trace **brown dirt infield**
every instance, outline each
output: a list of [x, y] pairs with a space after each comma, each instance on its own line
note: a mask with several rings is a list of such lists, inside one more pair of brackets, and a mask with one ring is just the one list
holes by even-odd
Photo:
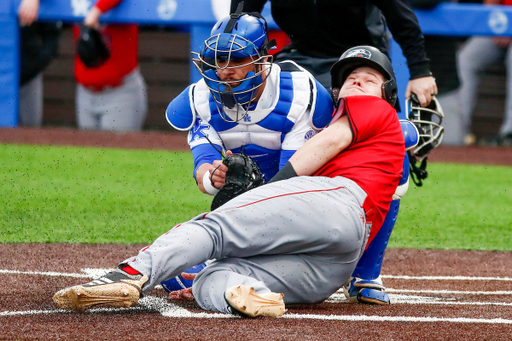
[[[89, 281], [82, 269], [89, 268], [97, 269], [112, 268], [118, 261], [134, 254], [144, 245], [18, 244], [0, 244], [0, 256], [3, 261], [0, 267], [0, 340], [175, 340], [434, 340], [511, 340], [512, 330], [512, 253], [464, 251], [393, 249], [387, 251], [382, 272], [393, 304], [388, 307], [346, 303], [338, 293], [322, 304], [288, 306], [289, 312], [280, 319], [259, 319], [219, 318], [214, 314], [202, 312], [192, 301], [167, 301], [164, 290], [153, 290], [148, 300], [143, 299], [139, 307], [114, 311], [101, 309], [82, 314], [63, 312], [56, 309], [51, 299], [54, 293], [64, 287]], [[188, 150], [184, 133], [153, 132], [121, 134], [98, 132], [82, 132], [72, 129], [51, 128], [39, 129], [0, 129], [0, 143], [89, 146], [118, 148]], [[430, 155], [430, 162], [453, 162], [512, 166], [512, 148], [459, 148], [441, 146]]]

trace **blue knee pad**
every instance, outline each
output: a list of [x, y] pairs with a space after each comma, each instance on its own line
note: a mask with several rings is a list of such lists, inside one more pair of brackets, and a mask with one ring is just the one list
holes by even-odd
[[[180, 273], [180, 275], [165, 281], [162, 281], [161, 284], [165, 291], [169, 293], [173, 291], [180, 290], [192, 287], [193, 280], [188, 280], [183, 278]], [[187, 273], [199, 273], [202, 269], [206, 267], [207, 263], [202, 263], [204, 264], [197, 265], [183, 272]]]

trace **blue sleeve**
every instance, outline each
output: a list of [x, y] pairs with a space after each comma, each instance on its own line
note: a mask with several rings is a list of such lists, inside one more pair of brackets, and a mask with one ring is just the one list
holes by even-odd
[[[204, 163], [208, 163], [212, 164], [213, 161], [222, 159], [221, 155], [212, 145], [208, 144], [201, 144], [191, 148], [192, 153], [194, 161], [194, 167], [193, 174], [194, 180], [196, 177], [196, 172], [199, 167]], [[214, 145], [218, 150], [222, 150], [222, 146]]]
[[190, 129], [193, 125], [195, 121], [195, 114], [192, 110], [190, 102], [190, 98], [193, 88], [192, 84], [183, 91], [174, 99], [170, 102], [166, 110], [165, 115], [167, 122], [173, 127], [178, 130], [182, 131], [186, 131]]
[[281, 150], [280, 160], [279, 165], [279, 170], [288, 162], [291, 157], [296, 151], [294, 150]]

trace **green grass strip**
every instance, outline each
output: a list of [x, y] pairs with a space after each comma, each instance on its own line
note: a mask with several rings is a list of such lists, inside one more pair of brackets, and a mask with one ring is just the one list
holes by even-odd
[[[211, 197], [200, 193], [192, 177], [193, 160], [190, 152], [181, 152], [64, 147], [0, 145], [0, 184], [1, 188], [0, 207], [0, 243], [19, 243], [38, 242], [147, 244], [176, 225], [208, 210]], [[408, 192], [402, 201], [397, 224], [391, 238], [390, 247], [431, 249], [512, 250], [512, 167], [484, 166], [430, 163], [428, 167], [429, 175], [422, 188], [411, 183]]]
[[398, 220], [391, 238], [390, 247], [430, 249], [496, 250], [508, 251], [512, 250], [512, 167], [476, 165], [430, 163], [428, 167], [429, 175], [422, 187], [417, 187], [411, 182], [408, 192], [401, 202]]
[[110, 243], [148, 243], [177, 224], [208, 210], [210, 198], [198, 191], [192, 176], [193, 161], [190, 152], [147, 151], [87, 148], [0, 145], [0, 183], [2, 196], [0, 206], [0, 242], [18, 243], [23, 242]]

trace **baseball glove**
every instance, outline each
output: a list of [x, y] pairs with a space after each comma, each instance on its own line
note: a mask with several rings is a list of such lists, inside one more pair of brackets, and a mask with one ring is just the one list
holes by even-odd
[[93, 68], [101, 66], [104, 63], [110, 58], [110, 51], [104, 41], [100, 32], [94, 28], [84, 25], [80, 26], [80, 33], [77, 45], [77, 53], [80, 59], [87, 68]]
[[225, 184], [214, 197], [211, 206], [212, 211], [221, 206], [233, 198], [247, 191], [264, 184], [264, 180], [263, 175], [255, 161], [245, 154], [231, 154], [224, 159], [223, 162], [228, 168], [226, 172]]

